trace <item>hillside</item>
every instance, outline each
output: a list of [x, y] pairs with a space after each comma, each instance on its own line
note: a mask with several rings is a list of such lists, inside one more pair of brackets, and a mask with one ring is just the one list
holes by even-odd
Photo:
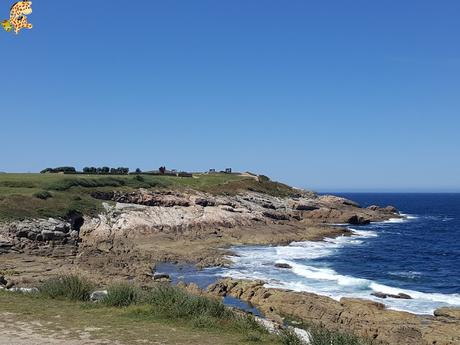
[[102, 202], [90, 196], [95, 192], [117, 191], [132, 192], [141, 188], [154, 191], [175, 190], [179, 191], [192, 190], [204, 192], [217, 195], [222, 194], [231, 195], [246, 191], [255, 191], [274, 196], [290, 196], [299, 192], [286, 185], [248, 174], [194, 174], [192, 178], [167, 176], [135, 175], [75, 175], [53, 174], [0, 174], [0, 220], [49, 217], [65, 218], [72, 211], [76, 211], [86, 215], [97, 215], [102, 209]]

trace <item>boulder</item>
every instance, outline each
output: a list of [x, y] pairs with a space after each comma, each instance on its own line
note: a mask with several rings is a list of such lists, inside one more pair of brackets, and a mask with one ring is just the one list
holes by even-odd
[[43, 240], [44, 241], [50, 241], [54, 239], [54, 231], [48, 230], [42, 230], [41, 233], [41, 237]]
[[30, 288], [20, 287], [13, 287], [8, 289], [8, 291], [14, 292], [25, 293], [37, 293], [39, 292], [38, 288], [34, 287]]
[[162, 273], [154, 273], [153, 276], [153, 280], [159, 282], [170, 282], [171, 280], [170, 276], [168, 274]]
[[276, 263], [274, 266], [278, 268], [285, 269], [292, 269], [292, 266], [288, 264], [284, 263]]
[[108, 295], [108, 291], [106, 290], [98, 290], [100, 291], [95, 291], [90, 294], [90, 300], [94, 302], [97, 302], [101, 301]]
[[3, 277], [5, 276], [0, 276], [0, 285], [5, 286], [7, 285], [7, 280]]
[[375, 292], [370, 295], [372, 295], [376, 297], [384, 299], [388, 298], [405, 299], [412, 299], [412, 297], [408, 295], [403, 293], [395, 294], [390, 294], [379, 292]]

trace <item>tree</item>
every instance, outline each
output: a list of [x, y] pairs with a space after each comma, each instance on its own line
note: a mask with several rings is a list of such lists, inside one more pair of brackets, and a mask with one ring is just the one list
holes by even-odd
[[162, 166], [159, 168], [159, 172], [162, 174], [165, 174], [166, 170], [166, 167]]
[[136, 168], [135, 172], [138, 174], [142, 173], [141, 169], [137, 168]]

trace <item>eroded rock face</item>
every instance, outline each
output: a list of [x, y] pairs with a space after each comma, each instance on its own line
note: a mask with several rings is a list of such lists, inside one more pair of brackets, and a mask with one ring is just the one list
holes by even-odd
[[33, 219], [16, 221], [0, 224], [0, 253], [12, 250], [38, 249], [51, 246], [62, 245], [76, 246], [79, 237], [77, 231], [72, 230], [72, 225], [66, 221], [50, 218], [48, 219]]
[[83, 236], [96, 236], [101, 238], [120, 235], [127, 236], [144, 233], [159, 232], [185, 233], [206, 228], [248, 226], [254, 223], [290, 222], [323, 223], [336, 223], [367, 224], [372, 221], [378, 221], [400, 216], [395, 209], [393, 213], [386, 209], [364, 209], [352, 201], [343, 198], [332, 196], [324, 196], [318, 197], [308, 193], [290, 198], [281, 198], [254, 192], [249, 192], [233, 196], [214, 196], [209, 194], [192, 191], [188, 192], [157, 192], [141, 189], [136, 192], [99, 192], [93, 193], [93, 197], [118, 202], [115, 207], [106, 206], [107, 212], [96, 218], [88, 219], [82, 229]]
[[460, 309], [439, 308], [435, 313], [436, 317], [418, 316], [410, 313], [387, 310], [383, 304], [371, 301], [344, 298], [339, 302], [329, 298], [312, 294], [265, 288], [263, 281], [244, 281], [228, 278], [210, 286], [208, 292], [222, 297], [227, 295], [240, 298], [253, 304], [263, 311], [267, 316], [282, 322], [282, 316], [287, 316], [309, 323], [313, 323], [335, 329], [354, 333], [359, 336], [372, 339], [374, 344], [405, 345], [451, 345], [460, 344]]

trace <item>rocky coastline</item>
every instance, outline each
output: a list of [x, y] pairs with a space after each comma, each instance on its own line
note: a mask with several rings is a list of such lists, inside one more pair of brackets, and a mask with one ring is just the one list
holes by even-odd
[[[97, 191], [91, 195], [102, 202], [105, 211], [96, 216], [72, 214], [66, 219], [27, 219], [0, 223], [0, 274], [8, 287], [31, 287], [50, 276], [71, 272], [89, 276], [102, 286], [113, 280], [129, 280], [141, 285], [155, 284], [153, 272], [155, 262], [186, 262], [202, 267], [228, 265], [227, 255], [232, 245], [265, 244], [270, 245], [287, 244], [293, 241], [320, 240], [324, 238], [350, 234], [347, 230], [332, 224], [348, 224], [359, 225], [401, 217], [395, 208], [372, 206], [364, 208], [352, 201], [331, 195], [319, 196], [313, 193], [301, 191], [290, 197], [278, 197], [252, 191], [230, 195], [216, 195], [193, 190], [171, 191], [156, 191], [141, 189], [134, 192], [112, 191]], [[279, 321], [289, 317], [351, 332], [387, 344], [424, 344], [453, 345], [458, 339], [452, 330], [460, 324], [457, 311], [439, 310], [434, 318], [421, 318], [412, 314], [389, 311], [376, 302], [353, 300], [334, 301], [317, 295], [264, 288], [263, 282], [244, 282], [231, 280], [222, 281], [211, 287], [209, 293], [220, 296], [229, 295], [254, 303], [269, 317]]]

